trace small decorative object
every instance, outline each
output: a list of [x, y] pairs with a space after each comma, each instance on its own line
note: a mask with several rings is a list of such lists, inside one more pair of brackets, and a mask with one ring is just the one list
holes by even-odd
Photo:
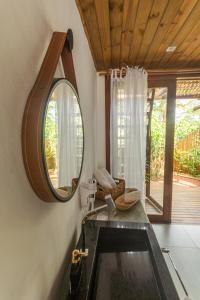
[[105, 168], [100, 168], [102, 169], [97, 169], [94, 173], [94, 175], [97, 181], [102, 187], [106, 188], [111, 189], [116, 187], [116, 183], [115, 181], [110, 174]]
[[[87, 207], [89, 209], [94, 209], [95, 195], [95, 194], [97, 190], [96, 184], [96, 180], [94, 179], [90, 179], [89, 178], [88, 183], [82, 183], [80, 186], [81, 204], [82, 207]], [[72, 184], [73, 186], [73, 183]]]
[[121, 195], [124, 194], [125, 190], [125, 180], [123, 179], [114, 178], [116, 185], [116, 187], [112, 188], [108, 188], [102, 187], [98, 182], [97, 184], [97, 188], [96, 197], [97, 199], [104, 200], [106, 195], [111, 194], [111, 195], [113, 199], [114, 200]]
[[[105, 196], [110, 194], [111, 195], [113, 200], [114, 200], [121, 195], [124, 194], [125, 190], [125, 180], [123, 179], [114, 178], [116, 185], [116, 187], [114, 188], [108, 188], [102, 187], [97, 181], [97, 191], [95, 195], [95, 198], [101, 200], [105, 201]], [[78, 180], [77, 178], [73, 178], [72, 183], [72, 189], [75, 189], [77, 184], [78, 184]]]
[[129, 192], [122, 195], [115, 200], [116, 207], [120, 210], [123, 211], [130, 209], [133, 206], [140, 200], [141, 196], [141, 195], [140, 191], [136, 190]]
[[137, 201], [141, 199], [141, 192], [138, 190], [133, 190], [135, 191], [131, 191], [124, 194], [124, 202], [127, 204], [129, 204], [135, 201]]

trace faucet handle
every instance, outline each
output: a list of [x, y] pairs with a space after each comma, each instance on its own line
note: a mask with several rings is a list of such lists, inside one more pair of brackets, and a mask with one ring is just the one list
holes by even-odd
[[72, 264], [76, 264], [80, 261], [81, 257], [87, 257], [88, 255], [88, 249], [85, 249], [85, 251], [82, 251], [82, 249], [78, 250], [79, 249], [75, 249], [74, 251], [73, 249], [72, 256]]
[[116, 211], [116, 206], [114, 200], [112, 198], [111, 194], [109, 194], [105, 196], [105, 200], [107, 204], [107, 207], [108, 213], [114, 216], [116, 215], [117, 209]]

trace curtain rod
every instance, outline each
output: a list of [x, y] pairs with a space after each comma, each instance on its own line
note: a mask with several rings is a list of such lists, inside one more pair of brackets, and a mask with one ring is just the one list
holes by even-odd
[[[180, 69], [176, 69], [170, 68], [172, 69], [148, 69], [146, 70], [149, 76], [150, 75], [178, 75], [180, 76], [184, 74], [192, 75], [193, 74], [199, 74], [200, 77], [200, 68], [194, 68]], [[98, 74], [101, 76], [111, 75], [112, 69], [109, 69], [107, 70], [98, 71]], [[122, 69], [122, 74], [125, 75], [126, 73], [126, 68], [124, 67], [121, 69], [117, 69], [119, 68], [113, 69], [117, 71], [117, 73], [120, 73]]]

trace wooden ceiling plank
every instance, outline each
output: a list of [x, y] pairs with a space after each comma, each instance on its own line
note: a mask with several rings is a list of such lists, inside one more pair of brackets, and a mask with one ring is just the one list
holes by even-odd
[[199, 60], [200, 62], [200, 55], [199, 57], [198, 55], [197, 60], [190, 61], [189, 67], [192, 68], [196, 68], [196, 66], [200, 65]]
[[112, 56], [111, 61], [112, 59], [112, 67], [114, 68], [119, 67], [120, 61], [120, 52], [121, 36], [122, 30], [123, 10], [123, 0], [110, 0], [110, 17], [111, 35], [111, 39], [112, 51], [111, 49]]
[[86, 27], [86, 31], [87, 31], [90, 38], [91, 47], [92, 47], [96, 63], [96, 69], [98, 70], [102, 69], [102, 65], [103, 66], [105, 67], [104, 62], [102, 47], [100, 39], [100, 35], [99, 31], [98, 22], [96, 14], [95, 5], [93, 1], [94, 0], [83, 0], [85, 1], [78, 0], [79, 4], [80, 5], [84, 20], [84, 24], [82, 24]]
[[85, 20], [81, 5], [81, 0], [76, 0], [76, 4], [80, 15], [84, 30], [85, 33], [89, 44], [90, 49], [93, 59], [96, 69], [98, 69], [99, 66], [97, 66], [95, 51], [94, 52], [93, 46], [90, 39], [90, 36], [85, 23]]
[[109, 0], [104, 0], [98, 1], [100, 0], [95, 0], [95, 4], [97, 19], [98, 20], [100, 36], [104, 59], [105, 67], [108, 68], [111, 66], [111, 47], [110, 28], [109, 9]]
[[84, 11], [86, 9], [93, 4], [93, 0], [79, 0], [77, 1], [81, 4], [80, 5]]
[[197, 66], [199, 65], [200, 67], [200, 45], [193, 51], [192, 56], [192, 57], [187, 63], [187, 65], [190, 67], [195, 67], [197, 64]]
[[162, 18], [155, 35], [150, 46], [146, 56], [144, 62], [145, 67], [149, 67], [149, 66], [159, 47], [161, 41], [167, 32], [170, 25], [173, 21], [182, 3], [182, 0], [175, 0], [177, 1], [170, 0], [166, 8]]
[[[200, 0], [76, 0], [80, 15], [92, 54], [97, 71], [112, 68], [120, 67], [124, 65], [142, 65], [149, 70], [172, 68], [178, 69], [200, 67]], [[165, 49], [169, 46], [173, 46], [173, 44], [177, 46], [177, 50], [172, 54], [168, 55]]]
[[168, 1], [169, 0], [164, 0], [162, 1], [154, 1], [148, 20], [148, 21], [141, 45], [141, 47], [138, 53], [138, 55], [136, 59], [136, 64], [138, 65], [142, 65], [148, 50], [150, 46], [154, 36], [159, 24], [167, 5]]
[[198, 0], [184, 0], [174, 19], [169, 26], [169, 27], [161, 42], [159, 47], [153, 59], [155, 65], [155, 63], [157, 64], [163, 57], [166, 53], [166, 50], [168, 46], [172, 45], [172, 42], [176, 35], [179, 31], [188, 17], [192, 10], [196, 4]]
[[[199, 34], [196, 37], [194, 37], [193, 41], [188, 43], [190, 44], [188, 46], [184, 51], [184, 55], [186, 63], [188, 63], [189, 60], [192, 59], [193, 55], [195, 55], [195, 52], [198, 47], [199, 49], [200, 43], [200, 34]], [[200, 33], [200, 27], [199, 25], [198, 32], [198, 33]]]
[[121, 41], [120, 58], [120, 62], [121, 66], [129, 64], [128, 63], [128, 59], [131, 42], [132, 34], [134, 29], [136, 17], [138, 6], [139, 0], [124, 0], [123, 14], [122, 29]]
[[132, 41], [129, 52], [129, 58], [128, 60], [130, 65], [135, 65], [136, 58], [142, 41], [146, 26], [151, 9], [153, 4], [153, 0], [140, 0], [137, 12], [136, 20], [133, 33], [132, 36]]
[[182, 42], [175, 53], [171, 57], [167, 62], [168, 67], [169, 66], [172, 65], [176, 65], [180, 64], [184, 66], [185, 66], [189, 63], [187, 62], [192, 59], [194, 51], [199, 47], [200, 43], [200, 23], [196, 28], [195, 26], [193, 31], [192, 29], [190, 36], [189, 34], [186, 39]]
[[[177, 46], [177, 52], [178, 50], [178, 49], [185, 39], [187, 39], [191, 32], [192, 31], [196, 30], [199, 24], [200, 8], [200, 1], [198, 1], [194, 7], [185, 21], [183, 25], [172, 41], [172, 44]], [[167, 63], [172, 57], [176, 52], [176, 51], [170, 56], [166, 54], [168, 53], [165, 53], [164, 57], [161, 59], [160, 64], [160, 65], [167, 64]]]

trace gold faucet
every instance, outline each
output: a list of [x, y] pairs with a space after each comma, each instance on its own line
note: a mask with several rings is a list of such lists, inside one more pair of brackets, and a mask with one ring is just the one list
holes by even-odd
[[73, 249], [72, 256], [72, 263], [75, 264], [79, 263], [82, 256], [83, 257], [87, 257], [88, 255], [88, 249], [85, 249], [85, 251], [80, 250], [76, 249], [74, 251]]
[[91, 210], [87, 212], [87, 213], [82, 220], [82, 249], [74, 249], [72, 253], [72, 261], [70, 275], [70, 295], [74, 296], [75, 295], [80, 283], [82, 271], [82, 258], [88, 256], [88, 249], [85, 248], [85, 231], [84, 226], [87, 219], [90, 216], [98, 214], [101, 211], [107, 209], [109, 218], [110, 214], [116, 215], [116, 207], [114, 202], [111, 197], [111, 195], [107, 195], [105, 198], [106, 202], [106, 204], [99, 207]]
[[88, 249], [85, 248], [85, 234], [84, 225], [88, 217], [94, 215], [98, 214], [99, 212], [104, 210], [107, 209], [108, 213], [111, 214], [115, 215], [116, 213], [116, 207], [111, 195], [106, 195], [105, 198], [106, 204], [89, 211], [87, 213], [82, 220], [82, 224], [81, 222], [82, 228], [82, 249], [74, 249], [72, 253], [72, 264], [78, 264], [80, 261], [82, 256], [83, 257], [87, 257], [88, 255]]

